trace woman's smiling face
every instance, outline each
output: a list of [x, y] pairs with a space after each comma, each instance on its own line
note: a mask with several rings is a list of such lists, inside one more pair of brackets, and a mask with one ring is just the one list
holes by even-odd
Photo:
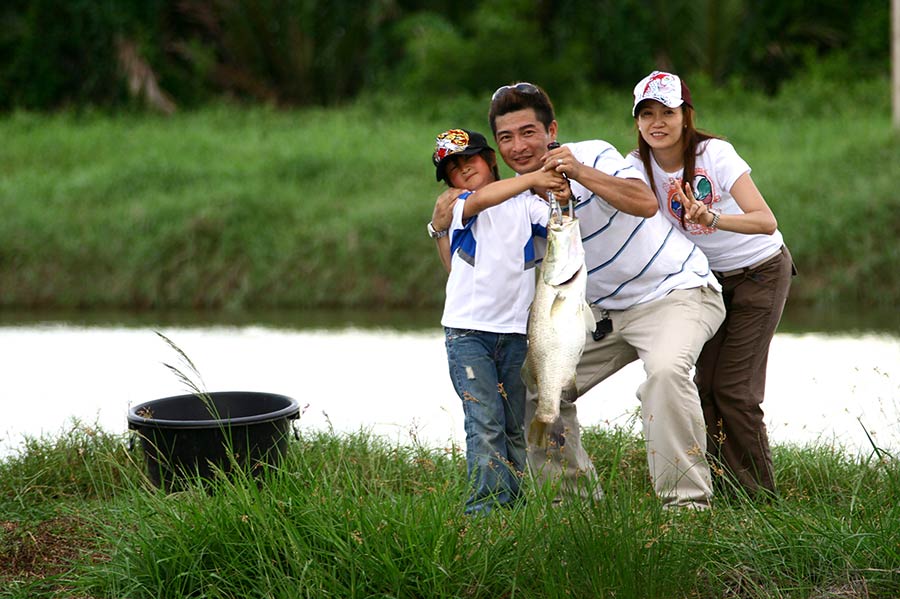
[[652, 149], [658, 151], [676, 148], [680, 150], [684, 128], [684, 116], [682, 107], [670, 108], [655, 100], [646, 100], [639, 105], [636, 119], [639, 131], [642, 137]]

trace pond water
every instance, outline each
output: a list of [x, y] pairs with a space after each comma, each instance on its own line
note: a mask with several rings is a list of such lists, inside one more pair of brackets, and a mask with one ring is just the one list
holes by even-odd
[[[304, 410], [297, 425], [301, 430], [369, 431], [403, 445], [418, 443], [433, 447], [464, 445], [462, 411], [447, 374], [442, 331], [436, 326], [408, 329], [325, 325], [302, 329], [244, 324], [233, 326], [131, 325], [54, 323], [10, 324], [0, 323], [0, 456], [14, 454], [25, 436], [58, 435], [73, 425], [73, 420], [111, 432], [126, 432], [128, 407], [148, 400], [191, 392], [165, 364], [176, 367], [208, 391], [246, 390], [285, 394], [296, 399]], [[780, 444], [834, 443], [861, 455], [872, 451], [869, 435], [880, 448], [900, 449], [900, 335], [882, 332], [824, 333], [785, 332], [777, 334], [771, 346], [765, 407], [772, 442]], [[625, 426], [638, 433], [635, 392], [644, 375], [639, 363], [631, 364], [578, 400], [582, 425]], [[199, 371], [199, 379], [157, 332], [163, 333], [189, 357]]]

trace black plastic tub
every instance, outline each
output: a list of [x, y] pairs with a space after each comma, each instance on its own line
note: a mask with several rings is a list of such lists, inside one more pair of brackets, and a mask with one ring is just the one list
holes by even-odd
[[290, 421], [299, 417], [299, 406], [295, 400], [283, 395], [258, 392], [229, 391], [175, 396], [150, 401], [131, 407], [127, 416], [129, 429], [137, 431], [141, 443], [150, 480], [156, 486], [168, 490], [180, 488], [188, 476], [211, 480], [217, 468], [229, 474], [237, 466], [249, 472], [258, 472], [264, 465], [278, 465], [286, 451], [291, 430]]

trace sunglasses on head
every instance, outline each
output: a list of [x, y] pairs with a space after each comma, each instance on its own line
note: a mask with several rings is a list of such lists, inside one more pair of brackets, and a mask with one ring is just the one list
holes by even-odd
[[507, 93], [511, 90], [527, 94], [541, 94], [540, 90], [533, 84], [525, 82], [521, 82], [513, 85], [505, 85], [498, 88], [493, 94], [491, 100], [493, 102]]

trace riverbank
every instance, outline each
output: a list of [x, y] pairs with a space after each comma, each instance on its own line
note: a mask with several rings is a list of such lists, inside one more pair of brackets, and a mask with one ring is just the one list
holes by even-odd
[[420, 597], [631, 598], [796, 597], [889, 598], [900, 592], [900, 509], [895, 500], [900, 490], [898, 461], [874, 447], [868, 456], [852, 458], [829, 446], [772, 448], [781, 497], [769, 503], [753, 503], [742, 497], [721, 498], [710, 513], [662, 513], [648, 483], [643, 442], [618, 429], [587, 430], [584, 441], [596, 464], [607, 497], [598, 503], [569, 502], [550, 508], [547, 490], [529, 489], [527, 505], [479, 519], [464, 518], [461, 504], [466, 488], [464, 455], [459, 447], [434, 450], [418, 446], [396, 446], [365, 434], [304, 434], [292, 442], [281, 469], [267, 473], [261, 484], [245, 478], [217, 482], [210, 493], [198, 486], [169, 496], [153, 491], [143, 479], [141, 454], [128, 449], [123, 437], [80, 425], [63, 437], [32, 440], [20, 455], [0, 462], [0, 586], [0, 597], [39, 599], [61, 596], [152, 598], [157, 597]]
[[[430, 157], [434, 134], [451, 126], [486, 129], [483, 102], [459, 97], [439, 109], [416, 106], [412, 98], [372, 98], [347, 107], [284, 112], [266, 108], [213, 107], [168, 118], [130, 114], [11, 114], [0, 119], [2, 178], [0, 185], [0, 309], [208, 309], [221, 310], [386, 307], [433, 308], [442, 304], [444, 275], [424, 228], [441, 185], [434, 183]], [[841, 88], [788, 86], [777, 98], [750, 96], [740, 90], [696, 89], [695, 96], [703, 99], [699, 125], [729, 138], [753, 168], [753, 177], [773, 209], [800, 271], [790, 301], [823, 309], [895, 306], [900, 300], [900, 247], [894, 242], [900, 226], [900, 202], [895, 185], [900, 173], [900, 138], [890, 128], [888, 81], [878, 80]], [[561, 141], [603, 137], [625, 152], [635, 144], [627, 94], [605, 94], [594, 106], [558, 106]]]
[[[154, 332], [161, 331], [187, 354], [200, 372], [202, 387], [211, 391], [247, 390], [282, 394], [295, 398], [304, 408], [304, 429], [348, 433], [364, 428], [397, 443], [439, 447], [466, 442], [460, 403], [448, 378], [443, 333], [434, 319], [430, 327], [413, 330], [349, 327], [338, 329], [314, 328], [295, 330], [261, 324], [204, 326], [191, 325], [91, 326], [63, 323], [0, 327], [0, 361], [7, 375], [0, 380], [0, 396], [7, 398], [0, 423], [0, 459], [15, 452], [24, 437], [65, 432], [72, 417], [114, 432], [125, 432], [127, 409], [138, 404], [191, 391], [165, 364], [181, 364], [180, 356]], [[842, 446], [851, 455], [862, 455], [871, 450], [866, 429], [879, 446], [893, 452], [900, 449], [900, 336], [877, 333], [830, 334], [778, 333], [771, 343], [764, 409], [771, 442], [801, 444], [823, 442]], [[634, 392], [646, 377], [639, 362], [630, 364], [579, 399], [579, 421], [586, 426], [625, 426], [640, 435], [640, 424], [632, 418], [639, 405]], [[373, 384], [400, 367], [403, 379]]]

